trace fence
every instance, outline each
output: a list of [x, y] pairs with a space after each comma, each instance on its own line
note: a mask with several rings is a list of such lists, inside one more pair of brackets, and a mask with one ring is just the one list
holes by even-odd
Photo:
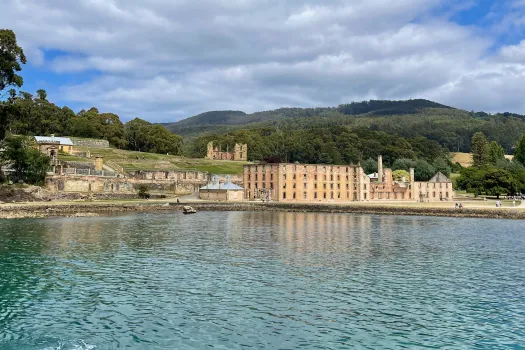
[[63, 174], [66, 175], [88, 176], [109, 177], [120, 177], [120, 174], [110, 171], [106, 171], [104, 170], [100, 171], [93, 169], [92, 169], [90, 169], [67, 168], [63, 170]]

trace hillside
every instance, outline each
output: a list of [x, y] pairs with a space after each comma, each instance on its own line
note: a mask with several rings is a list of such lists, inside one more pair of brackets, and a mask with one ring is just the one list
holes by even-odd
[[[129, 151], [112, 148], [101, 148], [77, 147], [75, 148], [81, 151], [88, 151], [93, 155], [100, 155], [104, 156], [104, 162], [110, 161], [122, 167], [124, 171], [149, 170], [195, 170], [208, 172], [216, 174], [241, 174], [243, 171], [243, 166], [248, 163], [244, 162], [224, 161], [217, 161], [205, 159], [195, 159], [169, 155], [152, 153]], [[58, 157], [64, 161], [87, 162], [92, 163], [91, 159], [76, 157], [62, 154]]]
[[265, 111], [248, 114], [238, 111], [213, 111], [207, 112], [173, 123], [161, 124], [174, 133], [187, 137], [196, 136], [210, 132], [226, 132], [242, 126], [253, 126], [271, 122], [283, 122], [300, 119], [331, 118], [342, 118], [346, 116], [382, 116], [416, 114], [425, 109], [434, 108], [438, 108], [446, 110], [453, 110], [454, 108], [430, 101], [422, 99], [399, 101], [385, 101], [375, 100], [363, 102], [355, 102], [348, 104], [344, 104], [337, 107], [313, 108], [282, 108], [275, 110]]
[[[316, 134], [327, 134], [335, 127], [342, 127], [353, 133], [364, 134], [358, 130], [363, 129], [380, 132], [410, 140], [422, 137], [428, 140], [436, 142], [449, 152], [470, 152], [471, 139], [474, 132], [482, 131], [489, 140], [498, 142], [504, 149], [506, 154], [513, 154], [516, 143], [520, 136], [525, 133], [525, 115], [510, 113], [491, 114], [483, 112], [470, 112], [422, 99], [403, 101], [373, 101], [345, 104], [337, 107], [315, 108], [285, 108], [248, 114], [230, 111], [205, 113], [176, 123], [165, 124], [166, 128], [183, 136], [185, 140], [183, 147], [185, 154], [197, 157], [203, 156], [205, 148], [205, 141], [212, 141], [231, 146], [236, 142], [248, 143], [252, 152], [255, 147], [260, 148], [261, 142], [249, 140], [282, 132], [285, 137], [302, 130], [317, 130]], [[259, 153], [263, 156], [278, 152], [271, 149]], [[364, 154], [368, 151], [359, 147], [358, 152]], [[250, 135], [241, 134], [243, 130], [247, 131]]]

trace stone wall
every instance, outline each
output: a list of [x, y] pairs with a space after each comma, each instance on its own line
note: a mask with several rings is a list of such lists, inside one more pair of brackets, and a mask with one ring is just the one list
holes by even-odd
[[182, 180], [178, 181], [168, 180], [139, 179], [129, 178], [117, 178], [119, 177], [106, 178], [94, 176], [78, 176], [57, 175], [46, 178], [46, 188], [53, 193], [75, 193], [98, 194], [137, 194], [140, 186], [145, 186], [150, 193], [160, 193], [168, 195], [183, 195], [193, 193], [197, 193], [201, 187], [208, 183], [204, 180]]
[[109, 148], [109, 142], [106, 140], [86, 139], [76, 139], [72, 138], [72, 141], [75, 146], [85, 147], [96, 148]]

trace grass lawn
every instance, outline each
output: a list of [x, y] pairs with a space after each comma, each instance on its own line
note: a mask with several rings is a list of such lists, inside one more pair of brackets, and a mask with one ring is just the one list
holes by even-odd
[[145, 171], [162, 170], [194, 170], [208, 172], [218, 174], [241, 174], [243, 171], [243, 166], [249, 162], [217, 161], [205, 159], [197, 159], [161, 154], [121, 150], [113, 148], [104, 149], [83, 147], [76, 147], [82, 151], [90, 151], [92, 155], [102, 155], [105, 161], [111, 160], [122, 167], [126, 171], [134, 171], [141, 170]]

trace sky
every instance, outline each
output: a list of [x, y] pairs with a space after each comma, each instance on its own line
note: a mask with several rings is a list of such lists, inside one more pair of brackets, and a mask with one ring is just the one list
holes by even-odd
[[95, 106], [102, 112], [115, 112], [125, 121], [138, 117], [153, 122], [172, 122], [211, 110], [240, 110], [248, 113], [285, 107], [323, 107], [364, 100], [425, 98], [454, 107], [477, 111], [525, 113], [525, 0], [74, 0], [2, 0], [0, 7], [0, 27], [13, 29], [28, 58], [22, 73], [25, 82], [23, 90], [33, 93], [40, 88], [47, 90], [49, 100], [77, 111]]

